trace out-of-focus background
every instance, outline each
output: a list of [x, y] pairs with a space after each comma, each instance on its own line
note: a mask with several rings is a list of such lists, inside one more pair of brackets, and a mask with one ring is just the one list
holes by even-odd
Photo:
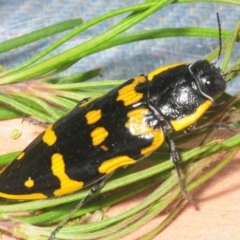
[[[181, 61], [186, 62], [193, 62], [202, 58], [220, 44], [217, 39], [185, 38], [172, 38], [152, 40], [137, 42], [107, 50], [90, 56], [80, 61], [64, 73], [66, 75], [73, 73], [85, 71], [98, 67], [102, 67], [103, 79], [127, 79], [140, 74], [146, 74], [150, 71], [164, 64]], [[97, 0], [93, 1], [81, 0], [45, 0], [31, 1], [23, 0], [19, 1], [9, 0], [0, 0], [0, 42], [61, 21], [80, 17], [87, 21], [115, 9], [122, 7], [145, 2], [138, 0], [127, 0], [123, 1], [111, 0]], [[234, 25], [239, 18], [240, 13], [238, 8], [227, 4], [199, 3], [192, 4], [174, 4], [161, 10], [129, 30], [130, 31], [168, 27], [196, 26], [217, 28], [216, 11], [220, 14], [222, 29], [233, 29]], [[63, 36], [66, 33], [61, 33], [45, 39], [0, 55], [0, 64], [8, 68], [12, 68], [29, 59]], [[55, 53], [65, 50], [82, 42], [104, 31], [121, 20], [123, 16], [121, 15], [100, 24], [88, 30], [82, 34], [72, 39], [66, 44], [57, 49]], [[235, 81], [228, 85], [228, 92], [235, 93], [240, 89], [240, 82]], [[238, 44], [233, 55], [233, 60], [239, 58], [240, 54], [240, 48]]]

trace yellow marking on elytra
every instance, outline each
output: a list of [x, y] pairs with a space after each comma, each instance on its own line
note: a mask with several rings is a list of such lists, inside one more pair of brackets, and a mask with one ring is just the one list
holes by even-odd
[[22, 152], [15, 158], [18, 160], [20, 160], [24, 157], [25, 153], [26, 152]]
[[97, 110], [93, 110], [89, 112], [85, 115], [85, 117], [87, 120], [87, 124], [90, 124], [88, 125], [96, 123], [97, 121], [101, 119], [102, 113], [101, 109]]
[[135, 136], [140, 135], [147, 134], [152, 130], [146, 122], [145, 119], [146, 116], [149, 111], [147, 108], [140, 108], [128, 112], [127, 117], [128, 117], [128, 121], [126, 122], [125, 126], [131, 133], [131, 134]]
[[143, 93], [139, 93], [135, 91], [135, 87], [140, 83], [142, 83], [146, 82], [146, 78], [143, 76], [137, 76], [139, 77], [135, 77], [133, 82], [132, 83], [125, 86], [121, 88], [118, 92], [118, 96], [116, 100], [119, 101], [123, 101], [124, 105], [124, 106], [128, 106], [138, 102], [142, 99], [143, 95]]
[[69, 193], [76, 191], [82, 188], [83, 188], [84, 184], [82, 181], [79, 181], [71, 180], [67, 174], [65, 172], [65, 163], [62, 155], [58, 153], [56, 153], [52, 155], [51, 160], [51, 167], [53, 175], [55, 175], [60, 181], [60, 188], [54, 191], [54, 195], [57, 196], [63, 195]]
[[106, 138], [109, 134], [107, 130], [103, 127], [98, 127], [96, 128], [92, 131], [90, 135], [91, 135], [92, 140], [92, 144], [95, 146], [96, 146], [102, 143]]
[[136, 163], [136, 160], [133, 159], [127, 156], [119, 156], [105, 161], [99, 166], [98, 171], [103, 174], [109, 174], [119, 168], [125, 166]]
[[50, 125], [45, 131], [42, 138], [43, 142], [47, 144], [49, 146], [51, 146], [56, 142], [57, 138], [56, 134], [55, 133], [53, 129], [52, 131], [52, 125]]
[[29, 176], [29, 179], [25, 181], [25, 184], [24, 182], [25, 187], [30, 188], [34, 186], [34, 182]]
[[47, 197], [47, 196], [41, 193], [37, 193], [19, 194], [20, 195], [16, 194], [9, 194], [0, 192], [0, 197], [8, 199], [23, 200], [27, 200], [42, 199], [46, 199]]
[[153, 140], [150, 146], [147, 147], [141, 150], [141, 154], [144, 155], [148, 155], [162, 145], [164, 141], [164, 134], [161, 128], [154, 129], [153, 127], [149, 126], [145, 119], [146, 119], [146, 117], [149, 112], [149, 110], [145, 108], [140, 108], [128, 112], [127, 117], [128, 117], [128, 121], [126, 122], [125, 127], [128, 128], [132, 135], [138, 136], [142, 135], [146, 137], [147, 136]]
[[108, 151], [109, 149], [107, 146], [103, 145], [101, 145], [100, 148], [104, 151]]
[[212, 101], [208, 100], [205, 101], [205, 102], [198, 107], [194, 113], [184, 117], [181, 119], [173, 120], [172, 119], [171, 124], [175, 131], [179, 131], [184, 129], [190, 126], [196, 122], [206, 111], [212, 104]]
[[188, 64], [180, 63], [174, 63], [172, 64], [168, 64], [170, 65], [163, 66], [154, 70], [147, 75], [147, 79], [150, 81], [151, 81], [155, 78], [153, 77], [163, 72], [175, 67], [183, 65], [187, 65]]
[[165, 139], [165, 137], [163, 131], [160, 129], [152, 129], [152, 131], [153, 141], [151, 145], [141, 150], [141, 154], [146, 156], [148, 155], [160, 147], [163, 143]]

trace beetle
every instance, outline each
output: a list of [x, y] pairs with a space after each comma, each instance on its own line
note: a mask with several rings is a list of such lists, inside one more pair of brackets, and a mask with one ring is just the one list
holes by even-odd
[[158, 69], [145, 76], [138, 76], [124, 83], [103, 96], [77, 105], [74, 109], [51, 125], [42, 133], [22, 152], [12, 162], [0, 175], [0, 197], [11, 199], [19, 199], [24, 200], [45, 198], [59, 196], [76, 191], [84, 187], [103, 180], [106, 176], [121, 167], [132, 164], [150, 154], [157, 149], [165, 142], [169, 145], [171, 158], [176, 165], [179, 159], [174, 143], [168, 137], [168, 133], [172, 131], [180, 131], [188, 128], [194, 124], [212, 104], [214, 100], [222, 94], [226, 87], [225, 77], [219, 68], [205, 60], [201, 60], [191, 64], [172, 64]]

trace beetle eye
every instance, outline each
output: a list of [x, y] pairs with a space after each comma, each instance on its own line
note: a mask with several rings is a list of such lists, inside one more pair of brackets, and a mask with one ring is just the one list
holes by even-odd
[[225, 90], [226, 86], [226, 84], [224, 80], [223, 82], [223, 77], [221, 76], [217, 76], [216, 74], [210, 75], [209, 73], [209, 76], [206, 76], [202, 77], [202, 81], [206, 87], [213, 91]]

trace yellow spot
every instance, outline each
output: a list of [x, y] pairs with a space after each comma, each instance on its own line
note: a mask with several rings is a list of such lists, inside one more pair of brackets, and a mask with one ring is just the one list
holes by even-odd
[[24, 157], [25, 153], [26, 152], [22, 152], [15, 158], [18, 160], [20, 160]]
[[107, 146], [103, 145], [101, 145], [100, 148], [104, 151], [108, 151], [109, 149]]
[[156, 69], [147, 75], [148, 80], [151, 81], [154, 79], [154, 76], [158, 75], [163, 72], [175, 67], [183, 65], [187, 65], [188, 64], [180, 63], [175, 63], [161, 67], [157, 69]]
[[129, 111], [127, 115], [128, 119], [127, 123], [125, 125], [126, 129], [127, 127], [133, 136], [134, 134], [134, 136], [146, 134], [152, 131], [152, 130], [146, 122], [146, 120], [145, 122], [146, 116], [149, 111], [148, 109], [144, 108], [140, 108], [130, 111]]
[[0, 197], [8, 199], [23, 200], [27, 200], [42, 199], [46, 199], [47, 197], [47, 196], [41, 193], [24, 194], [17, 195], [4, 193], [0, 192]]
[[93, 145], [96, 146], [102, 143], [106, 138], [109, 134], [105, 128], [103, 127], [98, 127], [96, 128], [91, 132], [92, 142]]
[[52, 129], [52, 125], [50, 125], [45, 131], [43, 136], [42, 139], [44, 143], [45, 143], [49, 146], [51, 146], [56, 142], [57, 138], [56, 134], [55, 133]]
[[34, 186], [34, 181], [29, 177], [30, 178], [26, 181], [25, 181], [24, 185], [28, 188], [30, 188]]
[[135, 162], [137, 161], [133, 159], [128, 157], [129, 156], [119, 156], [105, 161], [100, 165], [99, 169], [98, 169], [100, 173], [104, 174], [108, 174], [114, 171], [119, 168], [128, 165], [137, 163]]
[[140, 108], [131, 111], [127, 113], [128, 119], [128, 120], [126, 124], [125, 125], [126, 128], [128, 128], [132, 135], [139, 136], [147, 137], [151, 139], [153, 139], [153, 141], [151, 145], [141, 150], [141, 154], [144, 155], [148, 155], [162, 145], [164, 141], [164, 134], [161, 128], [155, 129], [148, 125], [145, 119], [146, 119], [146, 115], [148, 114], [149, 110], [145, 108]]
[[124, 105], [124, 106], [128, 106], [138, 102], [142, 99], [143, 94], [141, 93], [136, 92], [135, 89], [138, 84], [146, 82], [146, 78], [143, 76], [137, 76], [139, 77], [135, 77], [133, 82], [132, 83], [125, 86], [121, 88], [118, 92], [118, 96], [116, 100], [119, 101], [123, 101]]
[[52, 163], [51, 162], [52, 166], [51, 168], [53, 173], [60, 181], [60, 188], [54, 191], [54, 195], [57, 196], [63, 195], [69, 193], [76, 191], [84, 187], [84, 183], [80, 181], [71, 180], [65, 172], [65, 165], [64, 160], [62, 155], [58, 153], [56, 153], [52, 155], [51, 159]]
[[163, 144], [165, 138], [162, 129], [152, 129], [152, 134], [151, 134], [153, 138], [153, 141], [151, 145], [141, 150], [141, 154], [146, 156], [153, 152], [154, 151], [158, 148]]
[[171, 124], [175, 131], [179, 131], [184, 129], [190, 126], [196, 122], [206, 111], [212, 104], [212, 101], [208, 100], [206, 100], [203, 104], [198, 107], [194, 113], [184, 117], [181, 119], [173, 120], [172, 119]]
[[95, 110], [88, 112], [85, 116], [86, 120], [87, 118], [87, 123], [89, 124], [93, 124], [97, 122], [97, 121], [101, 119], [102, 114], [101, 110]]

